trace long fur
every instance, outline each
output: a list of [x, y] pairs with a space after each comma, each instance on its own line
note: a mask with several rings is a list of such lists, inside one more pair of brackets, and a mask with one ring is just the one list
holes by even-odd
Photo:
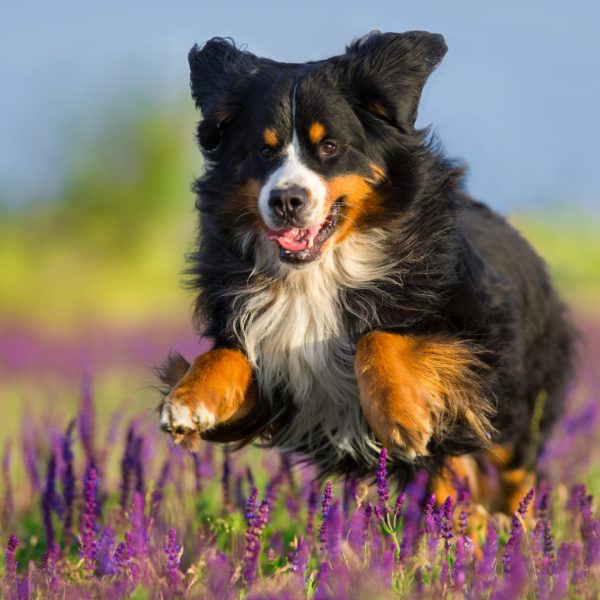
[[[410, 462], [400, 453], [391, 453], [400, 478], [420, 465], [438, 465], [446, 456], [478, 452], [491, 442], [513, 448], [513, 464], [521, 465], [528, 451], [530, 426], [536, 399], [543, 390], [548, 396], [542, 421], [542, 444], [561, 411], [572, 362], [572, 330], [539, 257], [506, 221], [466, 194], [463, 187], [464, 169], [447, 160], [426, 131], [414, 128], [421, 89], [446, 50], [443, 38], [422, 32], [370, 35], [351, 45], [343, 56], [304, 65], [277, 63], [239, 50], [228, 40], [216, 39], [191, 51], [192, 94], [203, 115], [197, 134], [206, 159], [206, 174], [195, 183], [200, 220], [198, 247], [190, 256], [190, 286], [198, 292], [195, 310], [197, 327], [219, 346], [241, 348], [253, 366], [260, 393], [255, 410], [245, 418], [204, 433], [205, 439], [245, 443], [255, 439], [306, 454], [324, 472], [367, 474], [375, 464], [380, 447], [361, 413], [353, 364], [356, 344], [363, 334], [376, 330], [408, 335], [452, 338], [474, 350], [468, 367], [482, 394], [445, 427], [444, 435], [430, 440], [428, 457]], [[265, 241], [255, 199], [269, 172], [247, 154], [266, 126], [289, 130], [292, 120], [289, 103], [293, 92], [300, 122], [322, 105], [339, 117], [340, 130], [352, 139], [345, 161], [336, 167], [340, 173], [371, 173], [374, 163], [383, 175], [372, 187], [382, 210], [369, 209], [369, 198], [364, 199], [364, 220], [352, 224], [350, 235], [312, 264], [297, 268], [280, 261], [273, 243]], [[489, 426], [484, 433], [477, 428], [489, 418]]]

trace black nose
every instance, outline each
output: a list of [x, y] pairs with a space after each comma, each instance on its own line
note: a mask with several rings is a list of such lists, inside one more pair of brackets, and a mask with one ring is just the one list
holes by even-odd
[[308, 195], [305, 189], [298, 187], [290, 187], [283, 189], [273, 189], [270, 194], [268, 203], [270, 208], [276, 216], [283, 219], [290, 218], [297, 216], [308, 203]]

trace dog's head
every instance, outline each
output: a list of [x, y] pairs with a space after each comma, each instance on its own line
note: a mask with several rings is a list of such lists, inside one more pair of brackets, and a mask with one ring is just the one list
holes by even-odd
[[203, 117], [198, 127], [198, 139], [207, 161], [207, 174], [199, 185], [201, 209], [219, 215], [217, 221], [245, 248], [262, 244], [278, 252], [279, 261], [301, 265], [318, 260], [327, 249], [343, 242], [349, 234], [376, 221], [385, 221], [386, 194], [382, 190], [390, 180], [404, 181], [407, 191], [415, 175], [414, 155], [398, 152], [398, 141], [414, 137], [418, 103], [426, 80], [448, 49], [441, 35], [417, 31], [399, 34], [374, 32], [350, 44], [345, 54], [321, 61], [303, 64], [275, 63], [236, 48], [232, 42], [217, 38], [190, 50], [192, 96]]

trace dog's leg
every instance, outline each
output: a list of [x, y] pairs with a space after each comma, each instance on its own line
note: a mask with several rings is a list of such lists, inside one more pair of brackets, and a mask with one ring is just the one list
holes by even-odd
[[403, 335], [374, 331], [361, 337], [356, 347], [355, 370], [359, 388], [361, 407], [368, 423], [378, 440], [389, 449], [401, 449], [411, 458], [428, 454], [427, 446], [431, 439], [441, 440], [446, 432], [459, 420], [464, 421], [480, 439], [483, 447], [489, 444], [489, 435], [492, 429], [488, 419], [491, 410], [475, 370], [480, 365], [472, 348], [464, 341], [438, 336], [427, 335], [421, 336]]
[[[251, 366], [241, 351], [235, 349], [217, 348], [200, 355], [187, 369], [181, 378], [164, 398], [160, 411], [161, 428], [171, 434], [176, 442], [194, 449], [198, 446], [201, 433], [221, 424], [231, 422], [246, 416], [254, 405], [256, 396], [255, 384]], [[183, 373], [181, 359], [177, 359], [175, 367], [171, 365], [165, 370], [166, 374], [163, 379], [167, 380], [170, 373]]]

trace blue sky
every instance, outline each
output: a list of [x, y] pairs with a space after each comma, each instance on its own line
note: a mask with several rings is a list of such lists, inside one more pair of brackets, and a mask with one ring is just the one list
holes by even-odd
[[16, 199], [47, 189], [59, 192], [64, 168], [77, 142], [98, 127], [103, 114], [120, 99], [127, 103], [153, 101], [169, 110], [179, 109], [175, 101], [188, 93], [186, 54], [192, 44], [216, 35], [230, 36], [255, 53], [282, 60], [305, 61], [339, 53], [348, 41], [371, 30], [397, 31], [424, 29], [445, 34], [449, 53], [425, 90], [419, 124], [432, 123], [450, 156], [465, 158], [471, 167], [468, 186], [472, 194], [507, 212], [533, 207], [543, 209], [554, 201], [597, 208], [600, 204], [599, 136], [600, 132], [600, 54], [597, 29], [600, 22], [600, 5], [589, 0], [569, 2], [513, 0], [498, 3], [475, 1], [314, 1], [294, 2], [272, 1], [218, 2], [111, 0], [95, 3], [67, 0], [18, 2], [14, 0], [0, 12], [0, 189], [5, 197]]

